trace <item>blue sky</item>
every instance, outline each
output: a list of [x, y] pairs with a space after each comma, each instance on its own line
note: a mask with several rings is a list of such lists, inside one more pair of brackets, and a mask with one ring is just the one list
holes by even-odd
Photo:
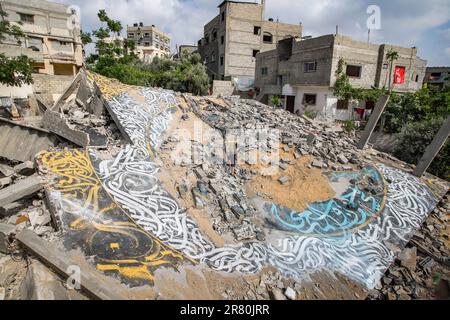
[[[266, 18], [278, 19], [282, 22], [298, 24], [302, 22], [304, 29], [304, 35], [316, 36], [334, 33], [337, 24], [341, 34], [348, 35], [360, 40], [367, 40], [367, 31], [366, 22], [369, 16], [366, 12], [370, 5], [379, 5], [381, 16], [381, 30], [371, 30], [371, 42], [395, 44], [407, 47], [417, 46], [420, 57], [427, 60], [429, 66], [437, 66], [450, 65], [450, 0], [375, 0], [371, 1], [361, 0], [266, 0], [267, 5]], [[94, 28], [98, 28], [99, 24], [96, 14], [99, 9], [106, 9], [111, 18], [121, 20], [124, 26], [136, 22], [143, 22], [147, 25], [153, 24], [172, 36], [172, 48], [177, 44], [195, 44], [201, 38], [204, 24], [218, 14], [217, 6], [222, 0], [62, 0], [60, 2], [77, 5], [81, 8], [81, 18], [84, 31], [90, 31]]]

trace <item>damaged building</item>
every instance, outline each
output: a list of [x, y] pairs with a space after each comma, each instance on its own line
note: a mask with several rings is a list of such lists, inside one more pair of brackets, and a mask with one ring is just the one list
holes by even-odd
[[[265, 0], [259, 3], [251, 2], [225, 1], [218, 6], [219, 14], [204, 26], [204, 36], [198, 43], [198, 48], [208, 72], [212, 80], [231, 80], [240, 87], [247, 90], [253, 86], [255, 71], [256, 54], [274, 49], [278, 41], [287, 37], [302, 37], [302, 26], [275, 21], [271, 18], [266, 21], [265, 6]], [[224, 83], [222, 87], [227, 87]], [[230, 90], [230, 84], [227, 89]]]
[[140, 60], [150, 63], [156, 57], [162, 58], [163, 57], [170, 57], [170, 36], [157, 29], [155, 25], [146, 26], [141, 22], [139, 23], [134, 23], [133, 26], [127, 26], [127, 39], [135, 42], [136, 46], [136, 52]]
[[[256, 85], [258, 92], [257, 100], [267, 102], [272, 95], [282, 96], [284, 101], [283, 105], [289, 112], [310, 112], [323, 119], [347, 120], [352, 119], [361, 119], [365, 112], [374, 108], [375, 101], [365, 101], [349, 103], [339, 100], [333, 96], [333, 87], [336, 80], [336, 71], [341, 58], [345, 64], [344, 71], [349, 78], [350, 84], [358, 88], [370, 89], [375, 88], [388, 88], [393, 82], [393, 91], [401, 93], [415, 91], [422, 88], [426, 65], [426, 61], [417, 57], [417, 48], [407, 48], [383, 44], [379, 45], [355, 40], [346, 36], [337, 34], [302, 40], [294, 39], [286, 39], [279, 42], [277, 48], [257, 55], [256, 68]], [[390, 63], [386, 56], [390, 49], [396, 51], [401, 55], [394, 63], [391, 82], [389, 80], [389, 73]], [[398, 81], [394, 81], [397, 72], [399, 74]]]

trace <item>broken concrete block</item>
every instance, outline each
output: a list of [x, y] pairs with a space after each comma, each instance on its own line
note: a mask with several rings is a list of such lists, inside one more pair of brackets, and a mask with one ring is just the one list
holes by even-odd
[[9, 177], [12, 176], [15, 172], [13, 168], [9, 166], [2, 164], [0, 164], [0, 173], [4, 175], [5, 177]]
[[285, 289], [285, 295], [288, 299], [292, 300], [296, 300], [296, 294], [295, 290], [289, 287]]
[[67, 290], [59, 277], [40, 262], [32, 258], [28, 268], [26, 277], [21, 289], [23, 299], [30, 300], [85, 300], [88, 299], [78, 292], [74, 290]]
[[28, 217], [31, 224], [34, 228], [41, 227], [39, 226], [44, 226], [50, 223], [51, 222], [51, 218], [50, 214], [40, 212], [40, 210], [34, 210], [36, 211], [32, 211], [28, 212]]
[[418, 248], [415, 247], [411, 248], [406, 248], [399, 254], [398, 259], [403, 267], [407, 268], [412, 271], [416, 270], [417, 253], [417, 249]]
[[272, 300], [287, 300], [286, 296], [283, 293], [279, 288], [273, 288], [270, 292], [270, 296]]
[[278, 179], [278, 180], [282, 185], [286, 185], [290, 180], [290, 178], [286, 176], [283, 176]]
[[186, 184], [182, 184], [178, 186], [178, 190], [180, 197], [184, 199], [188, 191], [188, 188]]
[[33, 175], [35, 172], [35, 166], [33, 162], [31, 161], [26, 161], [22, 163], [18, 165], [17, 165], [13, 168], [15, 172], [16, 173], [21, 175], [28, 176]]
[[42, 121], [43, 126], [50, 131], [78, 145], [82, 147], [86, 147], [90, 144], [90, 140], [89, 135], [85, 132], [78, 130], [72, 129], [68, 124], [67, 120], [59, 113], [49, 110], [48, 109], [43, 118]]
[[285, 171], [286, 170], [290, 167], [289, 166], [287, 163], [280, 163], [279, 166], [281, 169]]
[[18, 200], [31, 195], [41, 190], [43, 186], [39, 177], [37, 176], [32, 176], [25, 179], [19, 181], [10, 186], [0, 190], [0, 208], [6, 205], [14, 202]]
[[342, 164], [344, 164], [344, 165], [348, 163], [349, 161], [345, 156], [344, 154], [339, 154], [337, 157], [339, 162]]
[[314, 167], [319, 168], [320, 168], [320, 169], [324, 167], [324, 163], [320, 161], [316, 160], [314, 160], [311, 165]]
[[0, 178], [0, 188], [10, 185], [12, 182], [12, 181], [11, 177], [6, 177], [4, 178]]
[[16, 231], [16, 227], [12, 225], [8, 224], [0, 224], [0, 252], [7, 254], [9, 253], [9, 249], [7, 246], [7, 244]]

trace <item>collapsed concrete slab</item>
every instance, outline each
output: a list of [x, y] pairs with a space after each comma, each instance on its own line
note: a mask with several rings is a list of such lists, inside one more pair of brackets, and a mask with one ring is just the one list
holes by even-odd
[[36, 153], [42, 150], [54, 147], [59, 143], [58, 137], [47, 130], [37, 128], [20, 124], [6, 119], [0, 118], [0, 156], [10, 160], [23, 162], [33, 160]]
[[[288, 177], [298, 161], [311, 154], [321, 159], [320, 168], [310, 168], [323, 173], [331, 184], [336, 184], [336, 195], [321, 201], [311, 201], [301, 210], [285, 206], [262, 193], [249, 197], [243, 187], [258, 174], [252, 163], [211, 166], [202, 157], [200, 163], [183, 163], [183, 176], [172, 176], [173, 163], [166, 162], [179, 139], [172, 139], [172, 146], [164, 138], [183, 118], [176, 107], [176, 97], [171, 91], [115, 85], [113, 89], [104, 79], [99, 81], [101, 89], [108, 93], [108, 110], [119, 126], [130, 138], [132, 144], [121, 148], [118, 153], [105, 158], [93, 149], [46, 152], [39, 155], [38, 164], [54, 177], [46, 192], [61, 226], [67, 246], [79, 248], [86, 254], [93, 257], [98, 270], [121, 277], [123, 282], [136, 286], [154, 284], [156, 276], [164, 267], [173, 271], [194, 264], [200, 264], [215, 272], [224, 272], [236, 277], [259, 274], [266, 268], [272, 267], [282, 276], [306, 285], [318, 271], [332, 288], [343, 287], [352, 293], [351, 281], [368, 290], [376, 286], [386, 269], [394, 260], [399, 248], [403, 247], [434, 206], [442, 190], [436, 193], [422, 180], [415, 178], [403, 170], [386, 165], [378, 159], [369, 163], [365, 162], [342, 132], [321, 130], [320, 126], [282, 111], [237, 99], [225, 99], [226, 104], [187, 97], [188, 102], [194, 110], [184, 122], [198, 120], [223, 134], [232, 130], [266, 124], [280, 130], [283, 147], [283, 163], [291, 163], [282, 174]], [[216, 238], [222, 225], [235, 234], [235, 242], [221, 242]], [[201, 214], [183, 206], [191, 195], [195, 196]], [[267, 154], [276, 150], [276, 142], [271, 139], [260, 147]], [[175, 184], [184, 185], [178, 191], [183, 199], [176, 199]], [[192, 180], [189, 186], [180, 183], [180, 178]], [[283, 186], [275, 179], [279, 188], [288, 188], [295, 180]], [[279, 163], [267, 156], [267, 165]], [[286, 193], [308, 191], [284, 189]], [[343, 279], [323, 275], [339, 274]], [[295, 152], [303, 156], [294, 161]], [[244, 148], [253, 148], [253, 143], [247, 143]], [[350, 163], [343, 168], [344, 157]], [[195, 147], [201, 148], [201, 143], [196, 141]], [[295, 296], [286, 288], [290, 297]], [[241, 130], [234, 134], [239, 138]], [[157, 165], [162, 161], [165, 167]]]
[[29, 177], [19, 181], [10, 186], [0, 190], [0, 207], [7, 205], [25, 197], [31, 196], [41, 190], [43, 186], [41, 179], [39, 176], [34, 175], [34, 176]]

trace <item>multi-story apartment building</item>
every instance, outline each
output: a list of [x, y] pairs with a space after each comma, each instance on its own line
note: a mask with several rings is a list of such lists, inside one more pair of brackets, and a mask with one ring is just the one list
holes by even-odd
[[246, 82], [254, 82], [256, 55], [260, 52], [264, 52], [275, 48], [278, 41], [287, 37], [301, 37], [302, 31], [301, 25], [296, 25], [274, 22], [273, 19], [265, 20], [265, 0], [259, 3], [249, 2], [223, 1], [219, 6], [219, 14], [204, 26], [204, 36], [198, 43], [198, 49], [210, 76], [214, 80], [236, 80]]
[[170, 49], [170, 37], [163, 32], [158, 30], [154, 25], [150, 26], [146, 26], [142, 23], [136, 23], [132, 26], [127, 26], [127, 39], [135, 41], [136, 47], [136, 52], [140, 59], [146, 62], [150, 62], [156, 57], [169, 57], [171, 52]]
[[440, 88], [440, 89], [444, 89], [450, 85], [450, 67], [429, 67], [426, 69], [426, 73], [424, 82], [430, 85], [436, 86]]
[[[417, 49], [381, 44], [381, 45], [358, 41], [344, 35], [327, 35], [306, 40], [288, 39], [279, 42], [277, 49], [258, 54], [256, 65], [256, 87], [259, 92], [258, 99], [266, 102], [271, 95], [281, 95], [284, 99], [284, 107], [291, 112], [311, 112], [322, 118], [342, 120], [361, 118], [367, 110], [374, 107], [374, 101], [356, 101], [352, 102], [340, 101], [333, 95], [333, 87], [336, 81], [336, 71], [341, 58], [345, 64], [343, 69], [349, 78], [351, 84], [355, 87], [368, 89], [373, 88], [388, 88], [391, 82], [393, 91], [402, 93], [420, 89], [423, 85], [423, 79], [425, 75], [426, 61], [417, 57]], [[390, 65], [386, 55], [390, 49], [399, 53], [399, 58], [394, 61], [391, 81], [389, 81]]]
[[34, 59], [36, 73], [52, 75], [75, 75], [83, 64], [82, 42], [81, 41], [79, 28], [71, 24], [72, 11], [67, 5], [40, 0], [1, 0], [0, 5], [3, 11], [7, 13], [6, 19], [14, 25], [18, 25], [27, 37], [19, 44], [13, 39], [5, 39], [0, 45], [0, 51], [11, 57], [18, 56], [22, 54]]

